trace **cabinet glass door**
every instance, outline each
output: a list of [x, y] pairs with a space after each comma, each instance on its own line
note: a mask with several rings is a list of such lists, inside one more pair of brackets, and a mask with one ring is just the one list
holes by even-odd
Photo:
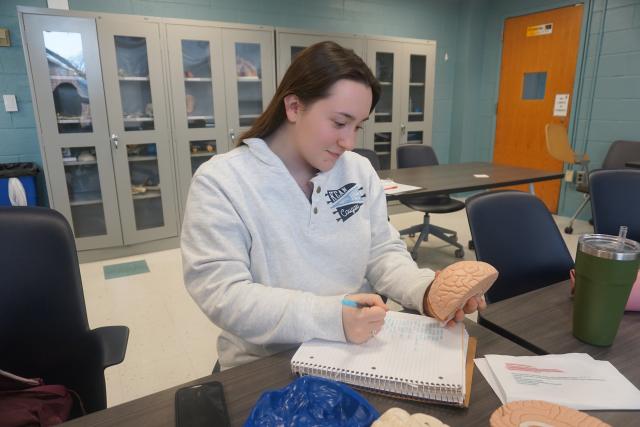
[[135, 20], [103, 18], [98, 23], [106, 98], [123, 235], [125, 244], [138, 243], [177, 235], [176, 195], [174, 191], [169, 128], [158, 24]]
[[99, 248], [122, 245], [122, 239], [109, 138], [95, 23], [91, 18], [67, 17], [23, 14], [26, 44], [41, 131], [41, 142], [44, 148], [46, 167], [46, 177], [51, 207], [62, 213], [70, 223], [76, 239], [76, 245], [79, 250]]
[[248, 130], [269, 103], [275, 91], [273, 31], [253, 30], [237, 30], [223, 29], [224, 62], [225, 66], [229, 135], [231, 144], [235, 145], [242, 132]]
[[435, 45], [416, 45], [409, 43], [404, 46], [405, 50], [403, 60], [407, 65], [403, 80], [405, 85], [403, 92], [407, 94], [402, 106], [401, 126], [405, 130], [401, 140], [401, 144], [422, 144], [431, 145], [431, 133], [433, 98], [433, 86], [435, 54]]
[[379, 81], [381, 88], [380, 98], [365, 129], [365, 147], [372, 149], [378, 154], [382, 170], [396, 167], [396, 151], [400, 138], [400, 129], [398, 124], [400, 116], [399, 98], [400, 92], [399, 67], [402, 58], [400, 46], [396, 43], [373, 40], [369, 40], [368, 45], [368, 64]]
[[167, 25], [167, 38], [171, 76], [170, 80], [173, 98], [176, 102], [172, 103], [174, 130], [174, 150], [177, 168], [179, 197], [182, 211], [185, 206], [191, 179], [198, 167], [215, 155], [227, 151], [227, 126], [224, 85], [224, 77], [221, 30], [216, 28], [176, 25]]

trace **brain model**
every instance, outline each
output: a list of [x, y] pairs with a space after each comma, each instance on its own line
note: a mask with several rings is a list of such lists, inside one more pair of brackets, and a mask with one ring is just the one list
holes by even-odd
[[457, 309], [462, 307], [467, 300], [474, 295], [482, 294], [488, 290], [498, 277], [498, 272], [494, 267], [487, 263], [476, 261], [460, 261], [449, 266], [442, 270], [432, 283], [429, 292], [427, 301], [431, 312], [434, 317], [442, 321], [446, 321], [452, 317]]

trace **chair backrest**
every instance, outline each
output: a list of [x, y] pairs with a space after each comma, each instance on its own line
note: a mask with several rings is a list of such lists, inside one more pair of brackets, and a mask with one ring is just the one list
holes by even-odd
[[477, 195], [466, 200], [466, 209], [477, 259], [493, 265], [499, 272], [498, 279], [486, 295], [488, 302], [495, 302], [556, 283], [569, 278], [569, 272], [574, 263], [555, 222], [543, 202], [532, 194], [516, 191], [496, 191]]
[[371, 163], [373, 167], [378, 172], [381, 168], [380, 162], [379, 158], [377, 154], [374, 150], [363, 148], [354, 148], [352, 151], [367, 158]]
[[397, 148], [397, 168], [407, 168], [414, 167], [438, 165], [439, 163], [435, 152], [431, 146], [419, 144], [405, 144], [407, 145], [402, 145]]
[[590, 176], [590, 188], [592, 212], [595, 232], [603, 234], [618, 235], [619, 227], [624, 225], [628, 227], [627, 237], [640, 243], [640, 170], [628, 169], [609, 170], [603, 169], [593, 172]]
[[566, 129], [563, 125], [556, 123], [548, 123], [545, 127], [545, 137], [547, 150], [552, 157], [565, 163], [573, 164], [575, 160], [575, 154], [570, 145]]
[[640, 141], [633, 141], [617, 140], [612, 143], [608, 150], [602, 165], [602, 169], [622, 169], [626, 167], [626, 162], [635, 161], [640, 161]]
[[[68, 362], [69, 357], [89, 333], [89, 329], [74, 238], [68, 222], [61, 214], [51, 209], [35, 207], [0, 207], [0, 347], [0, 368], [20, 375], [43, 377], [47, 382], [52, 380], [44, 374], [56, 370], [62, 362]], [[89, 342], [82, 345], [90, 348]]]

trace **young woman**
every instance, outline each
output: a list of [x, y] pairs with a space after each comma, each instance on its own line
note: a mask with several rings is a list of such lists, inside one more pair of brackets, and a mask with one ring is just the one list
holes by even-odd
[[[268, 107], [242, 139], [238, 147], [203, 164], [195, 174], [190, 189], [181, 237], [185, 283], [189, 292], [207, 316], [223, 330], [218, 339], [218, 354], [222, 370], [272, 354], [313, 338], [361, 343], [375, 335], [383, 325], [387, 308], [378, 294], [387, 296], [407, 307], [425, 313], [427, 289], [434, 277], [434, 271], [417, 267], [395, 229], [388, 222], [385, 196], [378, 177], [367, 159], [351, 152], [356, 143], [357, 133], [375, 106], [380, 94], [380, 86], [368, 67], [356, 54], [332, 42], [322, 42], [305, 49], [291, 64]], [[473, 297], [456, 315], [457, 322], [483, 302]], [[350, 307], [340, 303], [345, 297], [358, 303], [362, 308]]]

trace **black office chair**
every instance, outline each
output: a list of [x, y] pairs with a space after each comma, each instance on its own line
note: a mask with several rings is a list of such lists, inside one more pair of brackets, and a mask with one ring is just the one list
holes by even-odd
[[378, 172], [381, 168], [380, 162], [379, 158], [377, 154], [374, 150], [363, 148], [354, 148], [352, 151], [362, 156], [367, 158], [371, 163], [373, 167]]
[[591, 197], [591, 205], [594, 223], [594, 229], [596, 233], [618, 235], [620, 226], [628, 226], [627, 238], [640, 242], [640, 170], [628, 169], [620, 169], [618, 170], [599, 170], [591, 173], [589, 181]]
[[[418, 196], [400, 201], [411, 209], [425, 213], [423, 223], [408, 228], [400, 231], [400, 235], [413, 235], [419, 232], [419, 236], [411, 252], [412, 259], [416, 260], [421, 243], [428, 240], [429, 233], [457, 248], [454, 255], [458, 258], [464, 258], [464, 248], [457, 240], [457, 233], [452, 230], [430, 224], [430, 213], [449, 213], [464, 209], [464, 203], [451, 198], [447, 195], [438, 195], [436, 196]], [[432, 147], [418, 144], [409, 144], [398, 147], [397, 152], [397, 162], [398, 168], [405, 168], [438, 165], [437, 157]]]
[[[626, 163], [632, 161], [640, 161], [640, 141], [633, 141], [617, 140], [611, 144], [603, 161], [601, 168], [609, 170], [616, 169], [622, 169], [626, 168]], [[574, 214], [570, 219], [569, 223], [565, 229], [565, 233], [570, 234], [573, 232], [573, 223], [582, 210], [590, 201], [589, 186], [588, 178], [592, 175], [587, 171], [587, 178], [577, 186], [577, 191], [585, 193], [585, 199]]]
[[466, 199], [466, 209], [477, 260], [486, 262], [494, 266], [499, 272], [498, 279], [485, 295], [487, 302], [492, 303], [556, 283], [568, 279], [570, 270], [574, 263], [555, 222], [543, 202], [531, 193], [508, 190], [482, 193]]
[[[0, 207], [0, 369], [26, 377], [42, 378], [46, 384], [61, 384], [78, 393], [87, 413], [107, 408], [104, 368], [123, 362], [129, 331], [125, 326], [112, 326], [89, 329], [74, 238], [70, 226], [61, 214], [51, 209], [32, 207]], [[72, 411], [71, 417], [82, 415], [77, 404]]]

